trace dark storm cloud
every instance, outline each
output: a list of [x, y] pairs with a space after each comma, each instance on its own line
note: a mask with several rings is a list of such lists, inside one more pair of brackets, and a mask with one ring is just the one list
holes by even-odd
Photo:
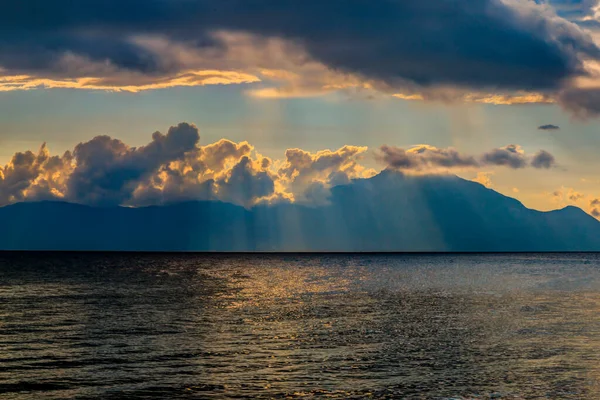
[[87, 1], [55, 0], [1, 1], [0, 65], [13, 71], [40, 71], [71, 75], [81, 73], [57, 64], [57, 59], [67, 52], [101, 62], [107, 60], [121, 68], [153, 75], [179, 67], [130, 42], [131, 37], [142, 35], [159, 35], [174, 41], [196, 46], [220, 46], [211, 37], [212, 32], [220, 30], [242, 31], [262, 36], [273, 36], [289, 39], [303, 45], [311, 56], [332, 68], [380, 80], [390, 85], [410, 83], [425, 87], [448, 84], [469, 88], [535, 90], [556, 89], [564, 80], [582, 73], [582, 56], [599, 58], [600, 52], [589, 37], [575, 25], [532, 3], [508, 3], [498, 0], [438, 0], [432, 1], [392, 0], [152, 0], [91, 0]]
[[547, 125], [542, 125], [538, 127], [538, 130], [559, 130], [560, 128], [559, 126], [551, 124], [545, 124]]

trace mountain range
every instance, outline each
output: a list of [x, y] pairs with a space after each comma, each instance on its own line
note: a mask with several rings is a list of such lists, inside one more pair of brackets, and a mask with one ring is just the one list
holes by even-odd
[[231, 251], [240, 252], [269, 251], [394, 252], [478, 252], [555, 251], [600, 251], [600, 222], [577, 207], [567, 207], [556, 211], [542, 212], [526, 208], [522, 203], [476, 183], [448, 175], [407, 176], [393, 171], [384, 171], [373, 178], [356, 180], [349, 184], [332, 188], [329, 204], [316, 207], [294, 204], [261, 205], [250, 209], [228, 203], [204, 201], [136, 208], [126, 207], [96, 207], [60, 202], [19, 203], [0, 208], [0, 250], [168, 251]]

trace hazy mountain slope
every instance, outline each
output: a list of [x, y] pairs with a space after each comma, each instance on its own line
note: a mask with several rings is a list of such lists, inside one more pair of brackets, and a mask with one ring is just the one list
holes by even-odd
[[454, 176], [430, 176], [410, 177], [392, 172], [384, 172], [372, 178], [333, 188], [330, 204], [315, 208], [286, 204], [256, 207], [251, 210], [219, 202], [191, 202], [159, 207], [135, 208], [97, 208], [58, 202], [24, 203], [0, 208], [0, 249], [71, 250], [234, 251], [600, 251], [600, 222], [576, 207], [571, 207], [546, 213], [528, 209], [519, 202], [480, 185]]
[[394, 173], [385, 172], [371, 179], [358, 182], [353, 185], [335, 188], [333, 200], [335, 207], [346, 209], [349, 220], [353, 220], [352, 211], [370, 207], [372, 218], [370, 222], [361, 221], [353, 225], [356, 230], [360, 225], [370, 226], [372, 237], [378, 238], [386, 231], [390, 232], [385, 243], [391, 245], [390, 241], [396, 240], [396, 246], [412, 241], [411, 246], [425, 249], [434, 242], [437, 248], [452, 251], [548, 251], [600, 249], [600, 223], [592, 217], [575, 207], [567, 208], [576, 212], [562, 210], [544, 213], [528, 209], [516, 200], [502, 195], [479, 184], [452, 176], [405, 177]]

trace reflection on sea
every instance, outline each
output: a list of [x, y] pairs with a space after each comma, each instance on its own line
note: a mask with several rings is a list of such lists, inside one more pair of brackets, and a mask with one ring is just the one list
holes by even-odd
[[0, 257], [0, 393], [8, 399], [75, 398], [81, 399], [140, 398], [420, 398], [600, 399], [600, 272], [598, 255], [448, 255], [424, 256], [293, 255], [279, 256], [45, 254], [41, 255], [7, 254]]

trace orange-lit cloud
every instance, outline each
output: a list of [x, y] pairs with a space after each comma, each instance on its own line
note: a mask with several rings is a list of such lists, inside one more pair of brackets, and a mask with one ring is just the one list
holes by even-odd
[[488, 188], [491, 188], [493, 185], [491, 177], [494, 174], [491, 172], [478, 172], [477, 175], [472, 181], [479, 183]]
[[[296, 148], [287, 149], [282, 159], [276, 160], [263, 156], [248, 142], [233, 142], [225, 139], [201, 146], [199, 129], [192, 124], [182, 123], [170, 128], [165, 135], [156, 131], [146, 146], [132, 147], [117, 139], [102, 135], [79, 144], [61, 156], [52, 156], [44, 144], [37, 152], [27, 151], [15, 154], [9, 163], [0, 169], [0, 205], [23, 201], [57, 199], [84, 204], [141, 206], [195, 200], [219, 200], [242, 205], [249, 208], [262, 203], [291, 202], [313, 205], [328, 203], [332, 187], [348, 184], [357, 179], [370, 178], [380, 171], [366, 166], [367, 147], [346, 145], [334, 150], [329, 149], [312, 152]], [[488, 187], [492, 185], [490, 167], [521, 168], [525, 167], [546, 168], [534, 163], [535, 157], [527, 154], [518, 145], [509, 145], [475, 157], [451, 148], [440, 148], [423, 144], [407, 149], [383, 145], [375, 155], [388, 168], [396, 169], [404, 173], [429, 174], [444, 174], [463, 170], [479, 172], [474, 180]], [[569, 192], [567, 196], [570, 200], [581, 200], [577, 192]], [[488, 171], [476, 171], [485, 166]]]
[[[375, 92], [408, 100], [459, 101], [492, 104], [558, 103], [576, 115], [589, 116], [600, 114], [598, 100], [600, 49], [591, 25], [580, 23], [594, 18], [597, 12], [586, 3], [586, 11], [575, 22], [556, 10], [565, 4], [515, 0], [483, 0], [471, 7], [457, 7], [441, 0], [431, 3], [415, 1], [360, 2], [341, 8], [328, 1], [308, 0], [297, 3], [274, 0], [248, 4], [242, 1], [235, 7], [225, 7], [219, 0], [155, 1], [130, 0], [124, 8], [113, 0], [86, 1], [86, 7], [63, 7], [49, 0], [36, 3], [36, 7], [17, 7], [1, 16], [5, 34], [1, 36], [0, 68], [1, 90], [28, 90], [36, 88], [73, 88], [132, 92], [175, 87], [223, 84], [253, 84], [243, 91], [257, 99], [318, 96], [335, 91]], [[46, 16], [41, 24], [33, 13]]]
[[434, 101], [478, 103], [486, 104], [503, 105], [538, 104], [551, 104], [557, 101], [553, 95], [538, 93], [530, 93], [520, 92], [500, 94], [496, 93], [478, 93], [444, 89], [444, 90], [439, 89], [427, 92], [407, 94], [396, 93], [391, 96], [402, 100], [423, 101]]
[[[164, 73], [147, 74], [122, 69], [108, 62], [93, 61], [85, 57], [68, 53], [56, 61], [57, 68], [63, 73], [33, 74], [12, 74], [7, 70], [0, 69], [0, 91], [6, 91], [61, 88], [123, 92], [135, 92], [180, 87], [252, 84], [245, 92], [255, 98], [270, 99], [320, 96], [337, 91], [376, 93], [404, 100], [481, 103], [502, 105], [536, 103], [552, 103], [556, 101], [553, 94], [517, 91], [513, 93], [475, 92], [456, 87], [438, 86], [425, 89], [399, 80], [395, 87], [377, 80], [331, 68], [311, 57], [302, 46], [280, 38], [265, 38], [245, 33], [221, 31], [213, 33], [214, 38], [223, 44], [222, 48], [198, 48], [171, 41], [161, 36], [135, 36], [131, 41], [163, 62]], [[406, 86], [406, 91], [402, 91], [402, 86]]]
[[328, 191], [332, 186], [350, 183], [351, 179], [365, 178], [375, 175], [376, 171], [365, 167], [360, 164], [361, 157], [368, 149], [367, 147], [351, 146], [344, 146], [336, 151], [324, 150], [312, 153], [299, 149], [287, 149], [286, 154], [286, 159], [280, 166], [278, 174], [284, 186], [287, 187], [294, 200], [301, 202], [322, 203], [327, 201]]
[[135, 92], [176, 87], [257, 83], [261, 81], [258, 77], [243, 72], [210, 70], [202, 70], [198, 71], [190, 71], [171, 76], [150, 79], [146, 77], [133, 77], [129, 80], [122, 77], [118, 79], [110, 78], [104, 78], [84, 77], [72, 79], [48, 78], [39, 78], [25, 75], [0, 77], [0, 91], [29, 90], [42, 88], [47, 89], [59, 88], [64, 89], [79, 89], [113, 91]]

